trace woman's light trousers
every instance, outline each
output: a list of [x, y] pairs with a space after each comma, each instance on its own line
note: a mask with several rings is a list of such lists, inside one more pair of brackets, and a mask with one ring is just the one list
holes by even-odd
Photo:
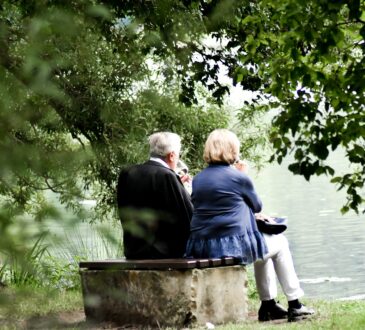
[[282, 234], [274, 235], [263, 234], [268, 248], [268, 253], [263, 260], [259, 260], [254, 263], [254, 267], [256, 284], [261, 301], [275, 299], [277, 296], [277, 278], [288, 301], [294, 300], [302, 297], [304, 293], [300, 286], [298, 278], [295, 271], [292, 257], [286, 237]]

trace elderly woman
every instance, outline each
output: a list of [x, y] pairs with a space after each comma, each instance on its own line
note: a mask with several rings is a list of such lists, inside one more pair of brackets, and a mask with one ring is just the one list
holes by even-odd
[[[258, 230], [255, 215], [261, 211], [262, 203], [254, 188], [252, 181], [245, 173], [247, 169], [244, 163], [239, 162], [239, 154], [240, 144], [236, 135], [227, 129], [217, 129], [210, 134], [205, 145], [204, 160], [209, 164], [204, 170], [195, 176], [192, 185], [192, 200], [194, 208], [190, 229], [190, 235], [187, 245], [186, 256], [194, 258], [217, 258], [230, 256], [239, 259], [242, 264], [254, 263], [255, 275], [257, 287], [262, 302], [259, 312], [259, 320], [264, 321], [287, 318], [290, 322], [314, 313], [314, 311], [301, 304], [298, 299], [303, 295], [293, 264], [291, 255], [286, 238], [282, 234], [276, 235], [269, 235], [263, 234]], [[285, 309], [275, 301], [277, 290], [275, 272], [288, 300], [289, 308]], [[232, 166], [237, 162], [239, 166]]]

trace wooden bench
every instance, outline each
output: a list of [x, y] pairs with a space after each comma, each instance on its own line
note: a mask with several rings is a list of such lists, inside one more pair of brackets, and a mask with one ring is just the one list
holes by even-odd
[[209, 322], [215, 324], [241, 321], [247, 319], [247, 280], [245, 266], [237, 265], [237, 261], [233, 258], [224, 258], [220, 259], [172, 259], [132, 260], [120, 259], [79, 262], [85, 311], [87, 320], [100, 322], [105, 321], [113, 322], [119, 325], [125, 325], [182, 327], [196, 324], [203, 325]]

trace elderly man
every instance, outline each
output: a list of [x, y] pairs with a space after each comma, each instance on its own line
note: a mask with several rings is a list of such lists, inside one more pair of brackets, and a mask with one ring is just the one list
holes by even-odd
[[180, 178], [175, 172], [181, 148], [181, 139], [177, 134], [166, 132], [159, 132], [149, 136], [150, 152], [150, 159], [143, 164], [135, 165], [122, 171], [119, 176], [117, 191], [117, 197], [119, 212], [124, 234], [124, 250], [126, 258], [133, 259], [179, 258], [183, 256], [189, 234], [189, 227], [193, 209], [190, 197], [183, 185]]

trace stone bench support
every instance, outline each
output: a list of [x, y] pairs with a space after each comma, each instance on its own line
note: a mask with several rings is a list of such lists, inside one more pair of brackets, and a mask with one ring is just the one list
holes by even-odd
[[[150, 269], [154, 265], [140, 269], [141, 263], [136, 266], [134, 262], [126, 268], [138, 268], [136, 269], [116, 269], [124, 266], [116, 261], [109, 261], [109, 267], [102, 263], [80, 263], [85, 312], [87, 320], [98, 321], [111, 321], [121, 325], [141, 325], [155, 327], [165, 326], [180, 327], [191, 325], [203, 325], [207, 322], [217, 324], [242, 321], [246, 319], [248, 313], [246, 268], [240, 265], [223, 265], [216, 267], [209, 266], [215, 262], [205, 263], [205, 268], [172, 269], [166, 266], [161, 269]], [[197, 267], [198, 262], [185, 267]]]

